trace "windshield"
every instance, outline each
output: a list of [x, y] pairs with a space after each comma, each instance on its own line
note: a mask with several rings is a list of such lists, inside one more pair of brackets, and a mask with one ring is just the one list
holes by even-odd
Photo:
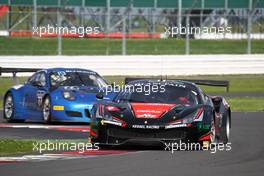
[[164, 92], [160, 91], [155, 92], [151, 92], [147, 95], [141, 92], [133, 91], [135, 92], [128, 92], [124, 91], [119, 93], [115, 100], [116, 101], [118, 102], [123, 101], [133, 102], [148, 103], [160, 103], [171, 104], [189, 106], [197, 105], [198, 104], [198, 100], [197, 93], [194, 91], [188, 88], [167, 85], [165, 86], [165, 90]]
[[103, 87], [107, 86], [107, 83], [99, 76], [93, 72], [85, 71], [61, 71], [59, 72], [52, 72], [50, 75], [50, 82], [52, 87], [67, 86], [86, 86]]

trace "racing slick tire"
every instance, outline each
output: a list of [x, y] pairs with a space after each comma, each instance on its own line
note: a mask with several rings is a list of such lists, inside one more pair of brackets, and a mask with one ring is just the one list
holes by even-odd
[[100, 132], [99, 130], [98, 137], [96, 138], [92, 138], [92, 143], [99, 143], [101, 145], [107, 144], [108, 142], [108, 140], [107, 127], [103, 126], [105, 127], [101, 127]]
[[10, 92], [8, 93], [7, 94], [4, 99], [3, 115], [4, 119], [6, 119], [7, 122], [24, 122], [24, 120], [20, 120], [14, 119], [15, 115], [15, 111], [14, 102], [13, 94]]
[[42, 110], [43, 119], [44, 123], [48, 124], [51, 123], [52, 120], [51, 115], [51, 100], [49, 96], [46, 96], [44, 99], [43, 103]]
[[230, 139], [230, 130], [231, 126], [230, 125], [230, 117], [228, 113], [227, 115], [223, 123], [224, 123], [224, 126], [223, 127], [221, 137], [222, 135], [222, 141], [224, 144], [228, 143], [228, 142]]

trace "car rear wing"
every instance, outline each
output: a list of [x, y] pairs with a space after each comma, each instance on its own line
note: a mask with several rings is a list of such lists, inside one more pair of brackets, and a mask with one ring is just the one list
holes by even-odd
[[30, 68], [6, 68], [0, 67], [0, 75], [1, 77], [2, 73], [11, 73], [13, 76], [14, 83], [17, 84], [19, 83], [17, 77], [17, 73], [27, 73], [36, 72], [42, 69]]
[[[179, 79], [177, 80], [188, 81], [194, 83], [198, 85], [213, 86], [221, 87], [225, 87], [227, 92], [229, 92], [229, 81], [225, 80], [200, 80], [184, 79]], [[125, 79], [125, 84], [126, 84], [132, 81], [139, 80], [175, 80], [177, 79], [173, 79], [151, 78], [137, 77], [139, 78], [133, 77], [128, 77], [126, 78]]]

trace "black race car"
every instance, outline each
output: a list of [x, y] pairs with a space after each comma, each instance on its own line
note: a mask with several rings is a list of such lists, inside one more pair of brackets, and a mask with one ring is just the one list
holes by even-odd
[[[229, 139], [229, 135], [231, 126], [231, 112], [230, 107], [224, 98], [220, 96], [208, 96], [195, 84], [191, 82], [179, 80], [136, 80], [128, 83], [115, 97], [112, 102], [103, 100], [103, 94], [98, 94], [96, 98], [101, 99], [94, 106], [92, 110], [90, 129], [90, 137], [92, 142], [96, 142], [104, 144], [117, 145], [133, 142], [159, 142], [164, 143], [169, 141], [174, 142], [180, 141], [206, 143], [204, 144], [215, 143], [227, 143]], [[151, 91], [146, 91], [151, 89]]]

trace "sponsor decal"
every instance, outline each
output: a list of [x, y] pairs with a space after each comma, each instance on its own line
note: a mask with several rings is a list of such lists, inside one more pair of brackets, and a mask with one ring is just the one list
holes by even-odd
[[145, 127], [145, 125], [132, 125], [132, 128], [140, 128], [144, 129]]
[[171, 104], [153, 103], [131, 103], [132, 108], [134, 113], [137, 119], [138, 118], [159, 118], [165, 113], [171, 109], [171, 108], [175, 106], [175, 104]]
[[161, 127], [157, 125], [132, 125], [132, 128], [147, 129], [158, 129]]
[[165, 129], [177, 128], [182, 127], [188, 127], [192, 125], [190, 124], [171, 124], [173, 125], [169, 125], [165, 126]]
[[54, 105], [53, 108], [53, 110], [58, 111], [63, 111], [64, 110], [64, 106]]
[[86, 74], [96, 75], [96, 73], [92, 71], [83, 70], [79, 70], [75, 69], [77, 70], [65, 70], [65, 73], [70, 73], [74, 72], [81, 73], [88, 73]]

